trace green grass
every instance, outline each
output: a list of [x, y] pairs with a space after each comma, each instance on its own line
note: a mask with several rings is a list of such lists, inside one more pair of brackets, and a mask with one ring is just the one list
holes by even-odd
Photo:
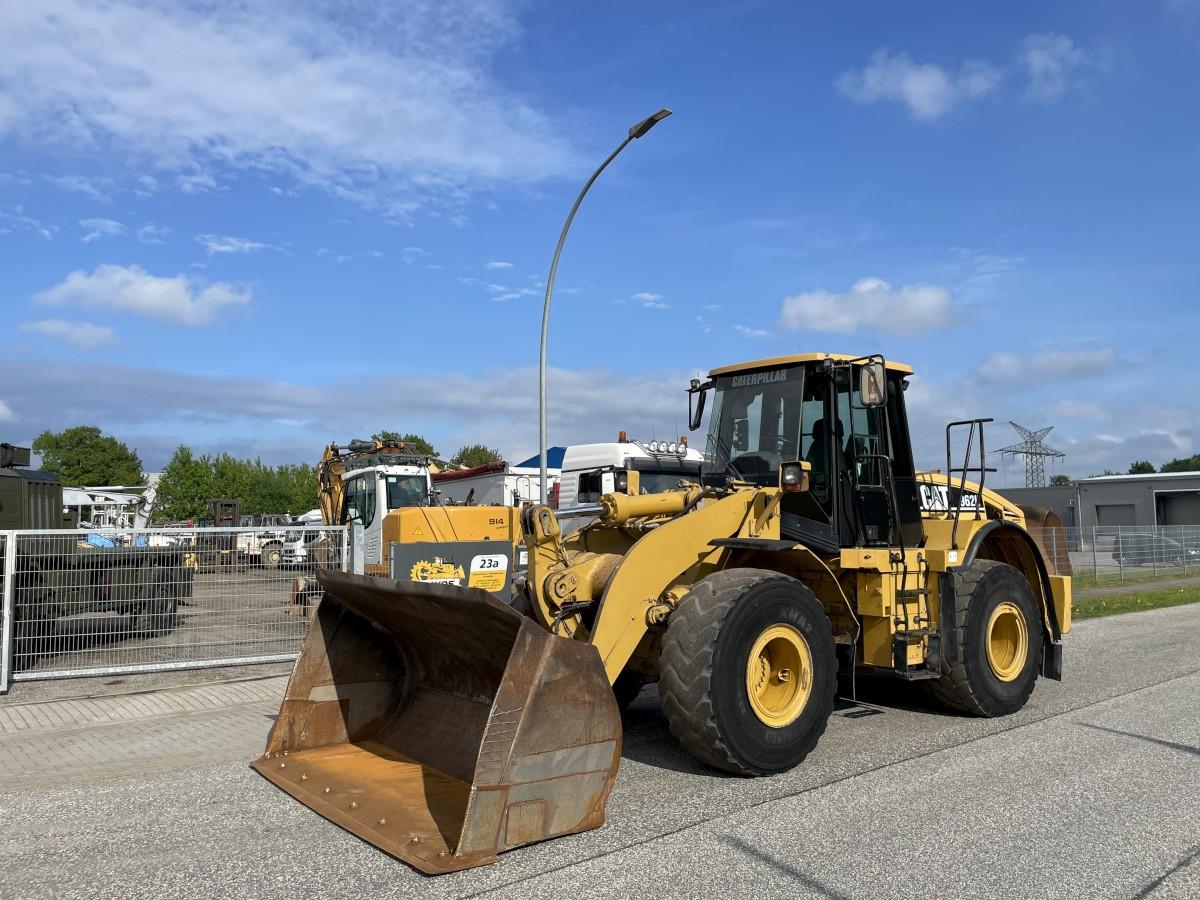
[[1126, 567], [1124, 580], [1117, 570], [1103, 570], [1098, 573], [1090, 571], [1081, 571], [1073, 577], [1074, 590], [1082, 590], [1095, 587], [1109, 587], [1124, 584], [1136, 585], [1196, 576], [1200, 576], [1200, 566], [1190, 565], [1186, 567], [1159, 567], [1156, 573], [1151, 567]]
[[1170, 607], [1192, 603], [1200, 602], [1200, 585], [1186, 585], [1181, 587], [1153, 590], [1132, 590], [1127, 593], [1105, 596], [1086, 597], [1073, 600], [1072, 616], [1075, 621], [1123, 613]]

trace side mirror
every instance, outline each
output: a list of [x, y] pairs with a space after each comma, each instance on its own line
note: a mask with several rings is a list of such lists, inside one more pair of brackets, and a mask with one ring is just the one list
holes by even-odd
[[885, 367], [882, 361], [874, 360], [861, 365], [859, 375], [859, 393], [862, 406], [872, 408], [884, 406], [887, 400]]
[[[692, 379], [688, 389], [689, 403], [689, 430], [696, 431], [701, 425], [705, 407], [707, 391], [713, 387], [712, 382], [702, 383], [697, 379]], [[693, 395], [696, 399], [693, 406]]]
[[810, 472], [812, 467], [809, 461], [793, 461], [782, 463], [780, 467], [779, 484], [781, 491], [793, 493], [809, 491]]

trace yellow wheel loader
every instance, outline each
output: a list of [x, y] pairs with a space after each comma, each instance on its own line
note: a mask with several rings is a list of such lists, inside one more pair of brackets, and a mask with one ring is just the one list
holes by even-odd
[[[719, 368], [689, 387], [690, 427], [699, 428], [708, 393], [714, 394], [705, 459], [699, 480], [666, 494], [606, 493], [595, 506], [557, 511], [539, 505], [524, 511], [521, 525], [530, 560], [517, 609], [479, 590], [331, 573], [321, 577], [326, 593], [305, 641], [258, 772], [314, 810], [427, 874], [492, 862], [502, 850], [599, 826], [622, 752], [618, 700], [656, 680], [670, 731], [688, 752], [714, 768], [745, 775], [770, 775], [796, 766], [818, 744], [839, 691], [853, 697], [855, 671], [872, 670], [927, 684], [952, 708], [983, 717], [1013, 713], [1027, 701], [1039, 676], [1061, 678], [1062, 636], [1070, 626], [1070, 578], [1051, 567], [1021, 510], [987, 488], [981, 420], [948, 426], [946, 472], [920, 475], [914, 468], [904, 398], [910, 368], [881, 358], [802, 354]], [[558, 521], [577, 513], [593, 520], [564, 539]], [[949, 462], [952, 431], [967, 439], [962, 465]]]

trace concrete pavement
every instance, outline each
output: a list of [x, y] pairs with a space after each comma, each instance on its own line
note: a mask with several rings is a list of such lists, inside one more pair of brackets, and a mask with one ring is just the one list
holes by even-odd
[[[428, 880], [319, 818], [249, 771], [245, 764], [260, 751], [276, 704], [274, 698], [136, 719], [13, 731], [0, 736], [4, 748], [23, 746], [27, 761], [0, 764], [0, 895], [28, 897], [173, 897], [558, 896], [953, 897], [1188, 897], [1200, 895], [1200, 605], [1081, 622], [1068, 640], [1066, 682], [1040, 682], [1027, 709], [1004, 720], [980, 720], [944, 714], [888, 681], [867, 686], [868, 705], [839, 709], [817, 751], [797, 770], [771, 779], [743, 780], [704, 770], [678, 749], [667, 734], [652, 689], [627, 714], [625, 755], [604, 828], [504, 855], [494, 866]], [[53, 778], [38, 776], [37, 766], [53, 766]]]

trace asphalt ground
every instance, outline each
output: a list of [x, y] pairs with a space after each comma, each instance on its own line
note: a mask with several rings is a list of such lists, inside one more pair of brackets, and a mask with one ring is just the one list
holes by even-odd
[[652, 688], [627, 713], [624, 757], [602, 829], [507, 853], [495, 865], [430, 880], [370, 847], [293, 801], [248, 769], [269, 728], [272, 702], [258, 700], [119, 722], [77, 723], [0, 735], [9, 756], [0, 768], [0, 896], [7, 897], [604, 897], [655, 896], [854, 897], [1200, 897], [1200, 604], [1083, 622], [1068, 638], [1065, 682], [1041, 681], [1026, 709], [1006, 719], [982, 720], [943, 713], [900, 684], [865, 684], [859, 705], [839, 707], [817, 750], [799, 768], [775, 778], [747, 780], [707, 771], [679, 750], [668, 734]]

